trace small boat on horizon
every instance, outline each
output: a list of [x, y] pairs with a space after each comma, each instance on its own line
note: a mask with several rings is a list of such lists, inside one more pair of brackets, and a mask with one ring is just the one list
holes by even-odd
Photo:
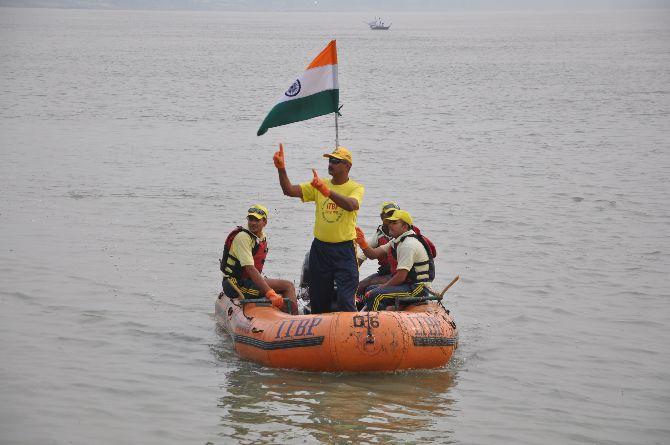
[[387, 26], [381, 19], [382, 18], [376, 17], [373, 21], [367, 22], [371, 30], [387, 30], [390, 28], [391, 24], [390, 22]]

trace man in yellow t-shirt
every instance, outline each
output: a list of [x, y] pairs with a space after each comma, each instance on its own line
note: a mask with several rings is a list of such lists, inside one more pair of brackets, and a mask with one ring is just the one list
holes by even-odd
[[329, 159], [328, 172], [333, 179], [321, 179], [313, 169], [313, 181], [296, 185], [292, 184], [286, 172], [283, 145], [275, 154], [273, 159], [279, 175], [279, 181], [284, 194], [291, 197], [299, 197], [304, 202], [315, 202], [314, 239], [311, 246], [309, 258], [309, 290], [312, 314], [331, 312], [331, 303], [336, 302], [338, 311], [356, 312], [354, 300], [359, 277], [355, 246], [357, 214], [364, 194], [364, 186], [349, 178], [352, 161], [351, 153], [345, 147], [337, 147], [333, 152], [322, 155]]

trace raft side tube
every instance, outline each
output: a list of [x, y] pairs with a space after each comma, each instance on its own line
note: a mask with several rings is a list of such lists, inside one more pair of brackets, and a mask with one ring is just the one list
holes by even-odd
[[340, 312], [304, 315], [288, 315], [271, 306], [247, 303], [242, 314], [242, 305], [234, 304], [229, 298], [223, 297], [216, 301], [216, 319], [232, 337], [237, 351], [240, 356], [270, 367], [314, 371], [350, 371], [357, 372], [390, 371], [405, 369], [436, 368], [443, 366], [449, 361], [457, 343], [457, 331], [451, 317], [444, 308], [433, 302], [412, 306], [400, 311], [356, 312]]

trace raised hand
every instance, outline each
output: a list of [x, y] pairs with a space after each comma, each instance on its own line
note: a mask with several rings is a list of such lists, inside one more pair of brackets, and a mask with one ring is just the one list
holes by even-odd
[[283, 148], [283, 144], [281, 142], [279, 145], [279, 151], [275, 152], [273, 158], [274, 164], [277, 169], [284, 169], [285, 167], [285, 161]]
[[312, 169], [314, 177], [311, 183], [311, 185], [315, 188], [324, 196], [328, 198], [329, 197], [331, 192], [329, 188], [328, 187], [318, 175], [316, 170]]

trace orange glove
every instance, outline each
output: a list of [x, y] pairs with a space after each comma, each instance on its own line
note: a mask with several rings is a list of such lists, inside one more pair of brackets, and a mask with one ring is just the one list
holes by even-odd
[[359, 246], [363, 249], [365, 249], [369, 247], [369, 246], [365, 238], [365, 236], [362, 230], [358, 227], [355, 228], [356, 232], [356, 241]]
[[266, 293], [265, 295], [271, 302], [273, 306], [279, 308], [277, 309], [284, 310], [285, 308], [285, 304], [281, 296], [276, 293], [273, 289], [269, 289]]
[[274, 164], [277, 169], [284, 169], [285, 167], [285, 161], [284, 157], [283, 144], [280, 143], [279, 146], [280, 147], [279, 151], [275, 152], [273, 158]]
[[328, 187], [318, 175], [315, 169], [312, 169], [314, 177], [311, 183], [312, 186], [318, 190], [321, 194], [327, 198], [330, 196], [331, 192], [329, 188]]

